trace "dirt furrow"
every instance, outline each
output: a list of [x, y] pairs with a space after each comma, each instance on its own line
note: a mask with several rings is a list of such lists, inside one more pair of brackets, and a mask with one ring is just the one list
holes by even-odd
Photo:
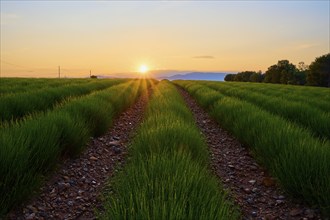
[[100, 137], [91, 139], [83, 153], [78, 158], [66, 160], [57, 170], [41, 189], [39, 194], [22, 206], [8, 214], [7, 219], [95, 219], [94, 212], [95, 208], [102, 209], [100, 198], [100, 194], [107, 179], [116, 173], [118, 166], [124, 163], [124, 160], [127, 153], [127, 145], [135, 130], [142, 120], [143, 114], [151, 92], [151, 90], [144, 94], [128, 109], [121, 114], [115, 121], [111, 129], [104, 135]]
[[265, 169], [256, 162], [250, 151], [235, 138], [217, 124], [197, 103], [186, 91], [179, 87], [178, 89], [184, 98], [187, 104], [192, 111], [198, 125], [204, 135], [210, 150], [211, 164], [212, 169], [221, 181], [225, 189], [229, 191], [229, 195], [234, 198], [235, 202], [241, 209], [244, 219], [321, 219], [319, 210], [310, 208], [298, 201], [294, 201], [288, 197], [278, 186], [274, 178], [268, 175]]

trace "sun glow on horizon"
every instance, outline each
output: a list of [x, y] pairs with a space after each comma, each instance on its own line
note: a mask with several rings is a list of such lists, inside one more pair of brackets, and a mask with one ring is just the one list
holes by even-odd
[[139, 68], [139, 72], [142, 74], [144, 74], [148, 72], [149, 70], [148, 66], [144, 64], [142, 64]]
[[297, 66], [301, 61], [308, 65], [318, 57], [328, 53], [330, 48], [329, 19], [329, 1], [200, 1], [84, 1], [84, 5], [78, 1], [0, 1], [0, 77], [26, 77], [51, 78], [58, 77], [58, 66], [60, 66], [60, 77], [89, 77], [91, 71], [96, 74], [138, 78], [159, 77], [189, 72], [214, 72], [235, 73], [245, 71], [265, 71], [279, 60], [287, 60]]

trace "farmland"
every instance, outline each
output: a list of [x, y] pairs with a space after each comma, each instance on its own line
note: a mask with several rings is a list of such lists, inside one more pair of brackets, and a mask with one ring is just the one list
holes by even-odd
[[[121, 84], [114, 80], [99, 82], [99, 86], [107, 85], [104, 90], [97, 91], [95, 85], [88, 82], [86, 84], [91, 86], [95, 91], [88, 94], [67, 100], [59, 104], [54, 108], [40, 112], [40, 108], [35, 108], [39, 113], [34, 115], [32, 110], [29, 111], [31, 115], [17, 122], [3, 123], [0, 129], [1, 133], [0, 142], [0, 172], [1, 176], [0, 193], [2, 195], [0, 201], [1, 213], [5, 212], [11, 207], [23, 199], [37, 186], [43, 175], [53, 169], [60, 156], [76, 156], [82, 149], [90, 136], [97, 136], [105, 132], [111, 124], [114, 117], [125, 108], [129, 106], [146, 86], [138, 80], [120, 80]], [[45, 88], [39, 88], [47, 93], [47, 85], [44, 84]], [[54, 104], [51, 98], [48, 107]], [[20, 100], [20, 93], [15, 93]], [[38, 102], [38, 97], [33, 98]], [[54, 93], [50, 91], [49, 96]]]
[[[2, 103], [0, 111], [1, 111], [1, 120], [4, 121], [16, 120], [33, 113], [34, 114], [39, 111], [43, 111], [53, 107], [68, 99], [83, 95], [95, 91], [105, 89], [113, 85], [123, 82], [123, 80], [114, 80], [102, 82], [94, 82], [92, 81], [83, 83], [79, 80], [72, 83], [69, 82], [57, 85], [58, 82], [54, 82], [50, 84], [46, 82], [45, 83], [41, 82], [36, 83], [37, 88], [34, 88], [33, 84], [28, 87], [26, 91], [19, 92], [15, 91], [4, 93], [0, 97], [0, 102]], [[14, 88], [18, 86], [11, 87], [9, 83], [4, 83], [4, 87]], [[47, 86], [39, 88], [40, 84], [47, 84]]]
[[[298, 87], [297, 90], [297, 97], [301, 99], [306, 95], [306, 103], [300, 103], [293, 101], [288, 102], [286, 96], [288, 90], [284, 85], [278, 89], [283, 89], [282, 102], [279, 101], [278, 95], [250, 92], [242, 88], [258, 89], [259, 85], [255, 84], [234, 83], [230, 84], [226, 83], [176, 81], [175, 83], [186, 89], [204, 108], [208, 109], [211, 115], [223, 126], [234, 134], [241, 142], [246, 144], [254, 151], [257, 158], [273, 175], [279, 179], [280, 183], [289, 194], [296, 198], [300, 198], [329, 212], [330, 190], [329, 184], [330, 182], [330, 160], [329, 123], [330, 118], [329, 111], [322, 110], [309, 104], [309, 99], [318, 100], [326, 105], [329, 98], [329, 90], [325, 89], [311, 88], [311, 93], [305, 92]], [[290, 87], [291, 91], [294, 92], [294, 87]], [[315, 119], [319, 124], [313, 123]], [[270, 85], [269, 90], [273, 89]]]
[[208, 152], [202, 137], [195, 125], [191, 114], [173, 85], [163, 80], [156, 88], [147, 108], [145, 121], [138, 131], [137, 135], [133, 141], [130, 161], [126, 168], [116, 179], [113, 184], [114, 186], [115, 196], [107, 199], [106, 206], [106, 211], [102, 219], [117, 219], [121, 218], [132, 219], [238, 219], [238, 214], [225, 199], [224, 195], [215, 178], [210, 175], [207, 169]]
[[138, 125], [128, 147], [128, 156], [122, 168], [110, 178], [105, 187], [104, 197], [102, 203], [104, 208], [95, 214], [102, 219], [193, 219], [239, 219], [241, 215], [239, 206], [230, 196], [219, 180], [210, 169], [210, 152], [207, 142], [197, 126], [191, 111], [187, 106], [177, 87], [183, 88], [206, 110], [219, 125], [227, 130], [251, 151], [256, 161], [262, 165], [278, 182], [287, 195], [322, 211], [325, 216], [330, 214], [330, 94], [329, 89], [292, 86], [232, 82], [228, 83], [207, 81], [168, 81], [121, 79], [102, 80], [80, 79], [8, 79], [1, 79], [0, 98], [1, 125], [0, 130], [0, 215], [4, 215], [30, 197], [32, 193], [45, 183], [45, 177], [53, 173], [64, 158], [76, 158], [84, 151], [90, 137], [96, 138], [105, 134], [119, 114], [132, 105], [143, 94], [151, 90], [150, 97], [143, 114], [142, 123]]

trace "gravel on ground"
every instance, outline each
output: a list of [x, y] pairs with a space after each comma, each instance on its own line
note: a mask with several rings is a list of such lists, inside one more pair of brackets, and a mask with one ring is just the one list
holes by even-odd
[[281, 190], [275, 178], [271, 177], [262, 166], [258, 164], [247, 147], [241, 144], [238, 140], [225, 130], [208, 115], [186, 91], [179, 87], [177, 87], [184, 98], [187, 104], [192, 111], [197, 124], [204, 136], [209, 147], [211, 162], [211, 170], [218, 176], [224, 187], [228, 191], [230, 196], [240, 208], [244, 219], [298, 219], [308, 220], [309, 219], [321, 219], [319, 210], [308, 207], [300, 201], [294, 201]]
[[113, 125], [108, 132], [102, 136], [97, 138], [91, 138], [84, 152], [74, 159], [71, 158], [64, 161], [49, 178], [36, 195], [20, 207], [13, 210], [7, 215], [7, 219], [25, 219], [29, 220], [34, 219], [95, 219], [95, 209], [102, 209], [101, 194], [107, 180], [117, 172], [117, 168], [124, 163], [127, 153], [127, 146], [133, 135], [135, 130], [142, 120], [144, 111], [148, 101], [151, 91], [151, 90], [141, 95], [134, 104], [116, 118]]

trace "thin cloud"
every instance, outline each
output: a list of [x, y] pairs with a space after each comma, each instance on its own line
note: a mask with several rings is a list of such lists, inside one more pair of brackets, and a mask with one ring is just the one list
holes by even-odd
[[297, 50], [302, 49], [306, 49], [314, 47], [319, 46], [319, 44], [313, 43], [304, 43], [306, 44], [301, 44], [296, 46], [296, 49], [299, 49]]
[[213, 59], [216, 57], [208, 55], [203, 55], [205, 56], [195, 56], [192, 58], [197, 59]]

